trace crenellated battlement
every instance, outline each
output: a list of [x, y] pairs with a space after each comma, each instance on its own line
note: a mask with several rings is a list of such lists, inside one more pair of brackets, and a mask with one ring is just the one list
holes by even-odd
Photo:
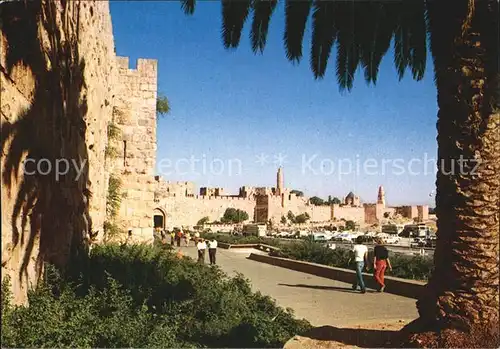
[[152, 59], [140, 58], [136, 60], [136, 68], [130, 68], [130, 61], [129, 57], [121, 56], [116, 57], [117, 66], [121, 74], [125, 71], [128, 73], [138, 73], [139, 76], [154, 78], [156, 78], [157, 74], [157, 68], [158, 62], [156, 59]]
[[213, 201], [255, 201], [255, 199], [248, 197], [248, 198], [236, 196], [208, 196], [198, 195], [194, 197], [197, 199]]

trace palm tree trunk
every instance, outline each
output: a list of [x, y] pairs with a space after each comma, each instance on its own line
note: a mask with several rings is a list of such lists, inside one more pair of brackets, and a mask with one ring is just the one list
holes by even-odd
[[445, 1], [428, 2], [429, 21], [438, 95], [438, 164], [436, 206], [438, 222], [437, 244], [434, 256], [435, 269], [424, 294], [417, 303], [420, 318], [406, 329], [418, 335], [410, 335], [412, 344], [420, 346], [456, 347], [499, 346], [499, 242], [500, 220], [500, 89], [499, 68], [499, 7], [497, 1], [463, 1]]

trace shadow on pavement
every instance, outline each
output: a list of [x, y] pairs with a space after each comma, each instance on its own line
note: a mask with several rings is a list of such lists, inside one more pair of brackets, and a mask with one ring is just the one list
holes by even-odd
[[400, 336], [400, 331], [390, 330], [362, 329], [346, 328], [339, 328], [331, 326], [322, 326], [320, 327], [314, 328], [303, 336], [316, 340], [329, 341], [333, 341], [349, 345], [357, 346], [363, 348], [399, 348]]
[[[286, 284], [280, 283], [277, 285], [282, 286], [304, 288], [306, 288], [324, 290], [329, 290], [341, 292], [354, 293], [360, 293], [359, 290], [355, 291], [350, 287], [341, 287], [331, 286], [315, 285], [297, 284], [291, 285], [293, 284]], [[370, 293], [377, 293], [376, 291], [368, 290], [365, 292]]]

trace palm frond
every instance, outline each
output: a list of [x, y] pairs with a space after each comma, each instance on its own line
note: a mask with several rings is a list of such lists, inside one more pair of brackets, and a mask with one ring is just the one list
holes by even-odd
[[302, 44], [307, 21], [312, 4], [312, 0], [286, 0], [285, 11], [285, 15], [286, 21], [285, 25], [284, 40], [287, 59], [293, 62], [298, 63], [302, 57]]
[[314, 4], [313, 21], [313, 29], [311, 49], [311, 59], [310, 57], [311, 68], [316, 79], [325, 77], [324, 76], [332, 48], [337, 36], [337, 30], [334, 17], [335, 11], [335, 2], [316, 0]]
[[248, 16], [251, 5], [251, 0], [222, 0], [222, 16], [223, 20], [222, 29], [222, 36], [225, 49], [226, 48], [236, 48], [239, 44], [243, 27]]
[[410, 56], [410, 36], [408, 23], [406, 22], [408, 18], [405, 14], [405, 9], [404, 5], [400, 3], [396, 3], [394, 7], [397, 7], [397, 24], [395, 29], [394, 44], [394, 61], [397, 71], [399, 79], [400, 80], [404, 77], [405, 71], [410, 64], [411, 57]]
[[363, 23], [360, 28], [361, 37], [360, 38], [360, 54], [366, 82], [376, 84], [379, 68], [382, 58], [389, 49], [391, 40], [393, 35], [394, 27], [393, 17], [391, 15], [391, 3], [373, 2], [368, 7], [361, 12], [361, 23]]
[[188, 15], [193, 15], [195, 10], [196, 2], [196, 0], [181, 0], [181, 7], [185, 14]]
[[[355, 19], [354, 4], [342, 2], [337, 4], [338, 8], [335, 14], [335, 20], [338, 28], [337, 45], [337, 60], [336, 73], [340, 91], [347, 89], [349, 92], [352, 88], [354, 79], [353, 70], [357, 67], [353, 64], [359, 61], [359, 50], [356, 48], [354, 28]], [[358, 57], [350, 57], [354, 54], [358, 54]]]
[[427, 31], [425, 11], [425, 5], [421, 0], [412, 2], [408, 16], [409, 16], [410, 34], [411, 32], [410, 41], [411, 52], [410, 55], [410, 63], [413, 78], [418, 81], [422, 79], [426, 68], [427, 50], [427, 36], [426, 38]]
[[262, 53], [265, 48], [269, 25], [272, 14], [275, 9], [277, 4], [277, 0], [254, 0], [253, 6], [254, 14], [252, 25], [251, 36], [252, 49], [254, 53], [258, 52]]

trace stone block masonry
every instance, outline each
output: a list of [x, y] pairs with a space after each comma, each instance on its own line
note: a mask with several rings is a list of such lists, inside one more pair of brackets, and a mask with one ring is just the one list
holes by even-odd
[[[30, 149], [51, 149], [42, 146], [47, 139], [54, 140], [49, 125], [56, 124], [57, 112], [46, 113], [45, 110], [63, 110], [58, 121], [66, 125], [56, 134], [61, 145], [56, 154], [49, 151], [40, 155], [45, 158], [58, 157], [73, 159], [80, 157], [86, 161], [85, 173], [78, 182], [70, 178], [52, 183], [50, 188], [34, 188], [38, 196], [41, 190], [47, 190], [54, 194], [63, 193], [64, 206], [54, 208], [65, 213], [51, 215], [45, 208], [40, 217], [51, 222], [45, 228], [57, 227], [52, 231], [46, 232], [44, 239], [54, 236], [54, 241], [44, 241], [44, 246], [50, 246], [49, 250], [39, 254], [40, 231], [28, 227], [38, 224], [28, 206], [24, 205], [22, 213], [30, 217], [23, 232], [19, 218], [12, 220], [16, 200], [20, 192], [20, 183], [29, 178], [20, 170], [14, 174], [12, 184], [6, 184], [2, 176], [1, 190], [2, 212], [2, 277], [10, 275], [14, 300], [18, 304], [25, 301], [28, 285], [36, 283], [35, 260], [39, 257], [43, 260], [48, 255], [56, 259], [67, 254], [68, 237], [86, 234], [90, 229], [102, 231], [106, 208], [107, 174], [104, 155], [107, 142], [107, 124], [111, 120], [117, 79], [111, 18], [107, 1], [90, 0], [66, 2], [39, 0], [41, 11], [39, 23], [31, 21], [23, 27], [15, 30], [25, 35], [31, 35], [29, 25], [35, 23], [34, 31], [38, 38], [25, 38], [19, 42], [9, 42], [6, 31], [0, 30], [1, 125], [14, 124], [22, 118], [33, 117], [29, 127], [39, 131], [24, 136], [21, 146], [29, 153]], [[2, 3], [2, 12], [7, 18], [2, 17], [3, 29], [17, 24], [9, 21], [8, 12], [19, 10], [15, 17], [22, 22], [35, 14], [36, 8], [22, 2]], [[21, 57], [24, 64], [19, 63], [9, 72], [6, 59], [9, 50], [32, 43], [30, 56]], [[52, 67], [50, 78], [40, 80], [45, 97], [36, 99], [35, 78], [41, 78], [45, 73], [43, 67]], [[52, 45], [50, 35], [45, 29], [50, 27], [70, 45]], [[59, 77], [62, 88], [73, 93], [63, 96], [55, 93], [50, 81]], [[16, 246], [12, 238], [14, 227], [27, 235]], [[5, 161], [9, 156], [9, 142], [2, 148], [1, 170], [5, 172]], [[29, 262], [24, 275], [20, 278], [21, 265], [25, 257]], [[31, 251], [27, 251], [28, 236], [34, 236], [34, 246]], [[68, 110], [60, 107], [64, 98], [64, 104], [70, 108], [75, 105], [80, 107]], [[22, 111], [39, 108], [29, 115], [24, 115]], [[53, 17], [46, 17], [46, 12], [55, 12]], [[32, 54], [40, 49], [43, 55]], [[64, 62], [65, 65], [56, 66], [57, 62]], [[91, 193], [88, 199], [84, 193]], [[62, 76], [70, 77], [67, 81]]]
[[[156, 183], [154, 172], [156, 164], [156, 112], [157, 86], [157, 61], [152, 59], [138, 59], [136, 69], [129, 69], [129, 57], [117, 57], [116, 61], [118, 69], [117, 95], [115, 99], [113, 115], [113, 123], [120, 131], [116, 139], [111, 142], [116, 151], [115, 157], [112, 162], [112, 173], [120, 179], [122, 196], [118, 219], [121, 226], [127, 231], [141, 229], [140, 240], [150, 231], [152, 236], [154, 206]], [[137, 237], [133, 234], [132, 239]]]

